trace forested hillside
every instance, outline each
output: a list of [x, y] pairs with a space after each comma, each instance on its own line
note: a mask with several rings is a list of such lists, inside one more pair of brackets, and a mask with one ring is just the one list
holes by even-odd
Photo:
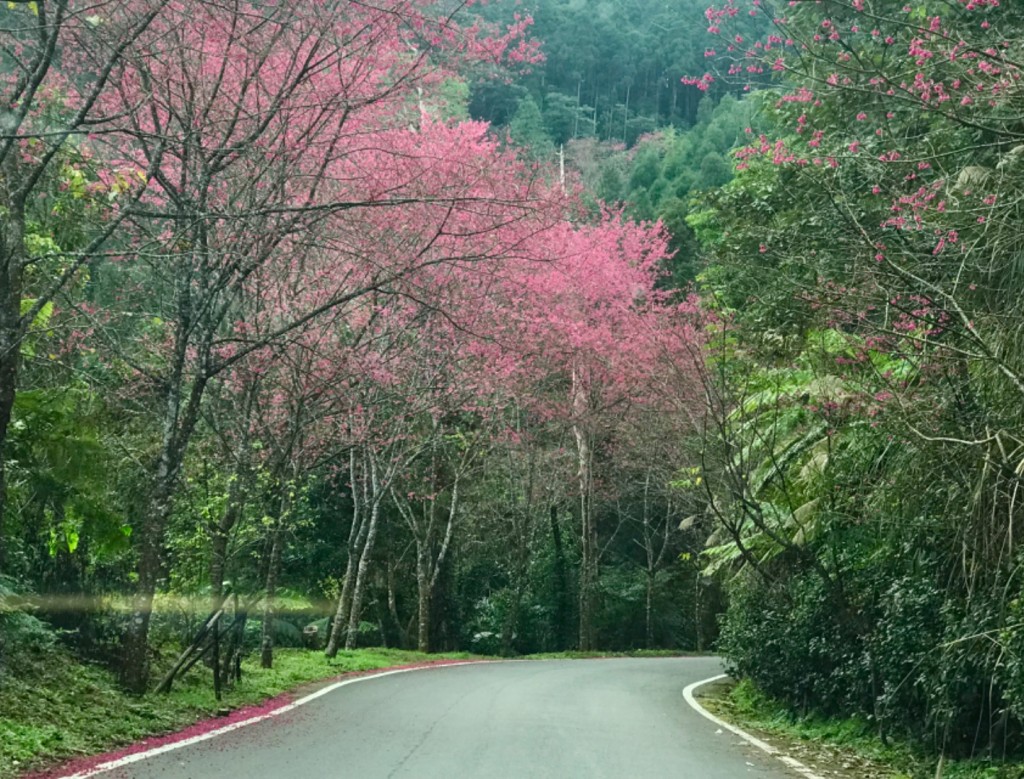
[[[1019, 509], [1024, 450], [1020, 197], [1024, 184], [1024, 9], [1004, 0], [744, 0], [492, 2], [482, 6], [416, 2], [209, 5], [181, 0], [43, 0], [0, 7], [0, 695], [58, 663], [142, 696], [189, 672], [229, 687], [247, 656], [273, 667], [276, 649], [307, 646], [331, 657], [366, 646], [508, 655], [571, 650], [719, 650], [735, 673], [800, 717], [852, 718], [883, 741], [909, 742], [925, 757], [1014, 761], [1024, 755], [1024, 648]], [[0, 708], [0, 733], [33, 754], [62, 752]]]

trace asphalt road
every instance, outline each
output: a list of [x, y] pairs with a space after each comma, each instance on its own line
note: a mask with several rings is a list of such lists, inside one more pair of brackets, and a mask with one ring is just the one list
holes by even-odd
[[524, 661], [446, 667], [385, 676], [341, 687], [287, 713], [196, 744], [188, 745], [99, 775], [107, 779], [205, 779], [209, 777], [260, 779], [338, 779], [542, 777], [573, 779], [668, 777], [675, 779], [791, 779], [787, 768], [690, 710], [680, 692], [689, 683], [722, 672], [714, 658], [591, 659], [586, 660]]

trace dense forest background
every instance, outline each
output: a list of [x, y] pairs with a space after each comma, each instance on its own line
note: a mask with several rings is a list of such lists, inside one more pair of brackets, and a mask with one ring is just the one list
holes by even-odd
[[[218, 57], [251, 57], [243, 37], [216, 38], [163, 2], [133, 5], [94, 42], [96, 22], [81, 18], [52, 22], [28, 7], [6, 9], [7, 34], [20, 41], [10, 64], [41, 75], [41, 84], [11, 82], [11, 104], [28, 105], [9, 141], [9, 206], [19, 231], [9, 231], [8, 393], [0, 554], [11, 649], [38, 618], [80, 657], [110, 665], [127, 687], [142, 691], [211, 613], [228, 610], [242, 632], [228, 652], [301, 646], [308, 626], [328, 652], [369, 645], [510, 654], [571, 649], [709, 648], [717, 635], [721, 588], [700, 574], [704, 530], [680, 525], [700, 500], [676, 485], [680, 463], [695, 469], [693, 363], [703, 317], [687, 288], [696, 266], [692, 254], [672, 260], [671, 235], [652, 223], [665, 212], [683, 229], [688, 191], [729, 178], [728, 154], [748, 113], [740, 101], [706, 99], [679, 79], [697, 61], [690, 35], [654, 55], [663, 24], [682, 32], [694, 7], [659, 9], [552, 4], [532, 11], [498, 3], [439, 20], [407, 7], [354, 32], [331, 55], [350, 80], [329, 83], [295, 59], [253, 61], [248, 79], [217, 74]], [[295, 39], [299, 50], [349, 12], [334, 18], [277, 19], [268, 49]], [[299, 102], [309, 89], [342, 91], [314, 122]], [[406, 63], [397, 47], [421, 45], [430, 26], [437, 26], [431, 54]], [[87, 41], [80, 59], [61, 60], [42, 42]], [[197, 63], [167, 64], [157, 52], [203, 48]], [[210, 25], [242, 25], [241, 10], [210, 10]], [[218, 86], [194, 99], [184, 86], [205, 80]], [[225, 119], [241, 106], [263, 123]], [[55, 121], [67, 130], [54, 142], [44, 129]], [[559, 180], [556, 148], [563, 148], [568, 172]], [[484, 286], [477, 265], [500, 280]], [[156, 80], [165, 90], [137, 91]]]
[[[929, 754], [1010, 759], [1024, 750], [1024, 661], [1019, 504], [1024, 465], [1020, 207], [1024, 180], [1024, 16], [1017, 5], [986, 0], [824, 0], [816, 3], [539, 1], [495, 2], [448, 17], [407, 8], [361, 27], [347, 18], [274, 19], [266, 50], [304, 53], [315, 33], [336, 42], [337, 82], [283, 54], [253, 63], [235, 82], [215, 65], [242, 44], [163, 19], [173, 4], [125, 3], [117, 22], [51, 21], [21, 5], [1, 11], [27, 76], [9, 80], [9, 134], [2, 137], [5, 297], [0, 327], [1, 496], [0, 649], [9, 660], [34, 640], [112, 668], [127, 687], [142, 692], [213, 613], [232, 618], [232, 653], [317, 642], [328, 651], [374, 645], [516, 654], [573, 649], [718, 649], [737, 673], [799, 714], [855, 718], [882, 739], [907, 739]], [[170, 44], [208, 54], [196, 72], [156, 54]], [[53, 53], [64, 40], [92, 42], [59, 64]], [[209, 11], [217, 31], [238, 23], [229, 10]]]

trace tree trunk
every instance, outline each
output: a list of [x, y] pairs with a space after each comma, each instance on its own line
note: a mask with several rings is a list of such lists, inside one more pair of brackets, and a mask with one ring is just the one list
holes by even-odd
[[211, 661], [213, 676], [213, 683], [215, 700], [219, 702], [222, 696], [221, 671], [220, 642], [220, 622], [219, 620], [213, 625], [212, 644], [212, 654]]
[[227, 559], [227, 549], [231, 533], [241, 517], [246, 497], [244, 485], [246, 476], [249, 470], [250, 442], [248, 431], [256, 388], [254, 382], [247, 387], [245, 396], [241, 423], [243, 431], [235, 448], [235, 467], [229, 486], [225, 509], [217, 525], [211, 529], [211, 560], [210, 567], [211, 601], [214, 605], [222, 603]]
[[348, 625], [356, 574], [356, 563], [360, 556], [360, 551], [365, 542], [368, 530], [368, 524], [365, 520], [364, 509], [366, 502], [366, 491], [365, 478], [361, 486], [357, 477], [356, 454], [354, 448], [350, 451], [349, 460], [350, 486], [352, 491], [353, 509], [352, 522], [347, 544], [347, 553], [346, 568], [330, 634], [325, 651], [327, 658], [335, 657], [341, 645], [341, 638]]
[[597, 577], [597, 549], [596, 534], [592, 514], [592, 450], [589, 431], [583, 427], [589, 407], [586, 389], [578, 370], [573, 369], [572, 403], [574, 416], [573, 432], [577, 444], [580, 521], [581, 558], [579, 578], [579, 624], [578, 647], [582, 652], [593, 649], [593, 614]]
[[[455, 518], [458, 511], [460, 482], [461, 474], [456, 472], [452, 485], [444, 533], [436, 557], [432, 551], [436, 536], [434, 531], [437, 502], [433, 500], [430, 505], [430, 518], [423, 533], [415, 535], [417, 548], [418, 625], [418, 636], [417, 641], [419, 652], [429, 652], [430, 634], [431, 605], [439, 576], [443, 566], [452, 538]], [[413, 517], [411, 511], [408, 516]]]
[[272, 543], [266, 578], [265, 597], [262, 618], [261, 645], [261, 667], [268, 669], [272, 667], [273, 659], [273, 626], [274, 622], [276, 589], [284, 540], [284, 525], [291, 511], [293, 491], [296, 489], [295, 480], [283, 484], [277, 517], [272, 527]]
[[278, 516], [272, 531], [272, 544], [266, 579], [265, 599], [262, 617], [261, 646], [261, 667], [268, 669], [272, 667], [273, 657], [273, 640], [274, 602], [283, 538], [283, 532], [281, 527], [282, 517]]
[[645, 643], [647, 649], [653, 649], [653, 634], [652, 611], [654, 580], [654, 572], [648, 568], [645, 597]]
[[397, 606], [395, 579], [395, 566], [393, 561], [389, 559], [387, 569], [387, 589], [388, 609], [399, 636], [399, 648], [405, 649], [409, 644], [408, 637], [408, 632], [403, 626], [399, 617]]
[[239, 485], [241, 474], [236, 472], [235, 479], [230, 486], [227, 505], [219, 522], [211, 531], [211, 556], [210, 567], [211, 605], [216, 608], [224, 600], [224, 585], [228, 544], [231, 532], [241, 516], [243, 505], [242, 489]]
[[350, 545], [346, 568], [329, 637], [325, 651], [325, 655], [329, 658], [334, 658], [341, 646], [341, 637], [347, 627], [352, 601], [352, 595], [356, 573], [356, 560], [359, 552]]
[[502, 629], [501, 652], [502, 656], [510, 656], [514, 650], [514, 638], [519, 624], [522, 600], [522, 586], [524, 577], [521, 571], [516, 573], [516, 581], [512, 589], [512, 598], [507, 611]]
[[24, 266], [24, 211], [20, 204], [11, 204], [8, 213], [0, 226], [0, 320], [0, 574], [5, 573], [7, 568], [6, 507], [7, 490], [6, 455], [6, 442], [15, 401], [20, 363], [22, 274]]
[[141, 694], [145, 692], [149, 679], [148, 631], [157, 583], [160, 575], [161, 561], [160, 549], [163, 541], [163, 532], [171, 511], [171, 494], [173, 489], [174, 475], [169, 466], [167, 457], [162, 457], [157, 474], [156, 492], [144, 513], [143, 519], [135, 534], [138, 540], [137, 586], [132, 601], [131, 617], [123, 638], [123, 663], [121, 673], [121, 683], [130, 693]]
[[581, 497], [581, 557], [579, 596], [579, 626], [578, 647], [582, 652], [594, 649], [593, 620], [594, 603], [597, 580], [597, 544], [589, 508], [589, 495]]
[[555, 650], [560, 651], [567, 649], [571, 640], [569, 633], [571, 629], [571, 601], [568, 584], [568, 575], [561, 533], [558, 520], [558, 510], [557, 505], [551, 504], [549, 514], [553, 548], [553, 574], [554, 580], [553, 585], [555, 602], [554, 607], [555, 622], [554, 629], [556, 643]]
[[429, 652], [430, 632], [430, 612], [432, 589], [429, 575], [425, 549], [417, 553], [417, 560], [418, 619], [417, 648], [419, 652]]
[[[171, 513], [174, 491], [189, 441], [199, 419], [200, 404], [209, 378], [198, 376], [189, 390], [187, 400], [182, 400], [182, 378], [188, 355], [187, 339], [181, 335], [187, 327], [187, 322], [179, 327], [174, 363], [167, 386], [160, 452], [154, 469], [151, 498], [133, 538], [137, 539], [138, 559], [137, 569], [138, 581], [136, 593], [133, 599], [132, 616], [123, 640], [124, 652], [121, 677], [123, 685], [132, 693], [143, 694], [149, 679], [148, 653], [148, 634], [152, 605], [160, 570], [164, 533]], [[199, 360], [204, 363], [208, 352], [200, 348]], [[188, 307], [186, 302], [179, 300], [179, 306]]]
[[345, 644], [345, 649], [354, 649], [357, 641], [359, 623], [361, 615], [362, 601], [373, 550], [378, 530], [380, 511], [380, 500], [375, 496], [371, 510], [366, 540], [361, 553], [352, 594], [352, 605], [349, 613], [348, 626]]

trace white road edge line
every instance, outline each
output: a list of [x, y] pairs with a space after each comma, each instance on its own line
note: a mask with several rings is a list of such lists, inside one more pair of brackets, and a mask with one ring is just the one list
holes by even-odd
[[57, 779], [84, 779], [183, 747], [198, 743], [227, 733], [283, 714], [344, 686], [396, 674], [440, 668], [494, 662], [485, 660], [475, 661], [470, 660], [382, 671], [382, 672], [338, 681], [299, 699], [271, 711], [212, 730], [180, 741], [174, 742], [103, 763], [73, 774], [62, 775]]
[[708, 711], [698, 703], [694, 695], [694, 691], [704, 685], [726, 678], [728, 674], [720, 674], [690, 684], [682, 690], [682, 695], [688, 705], [699, 714], [714, 723], [740, 737], [755, 747], [779, 760], [791, 769], [807, 779], [825, 779], [802, 763], [783, 753], [778, 749], [718, 717]]

